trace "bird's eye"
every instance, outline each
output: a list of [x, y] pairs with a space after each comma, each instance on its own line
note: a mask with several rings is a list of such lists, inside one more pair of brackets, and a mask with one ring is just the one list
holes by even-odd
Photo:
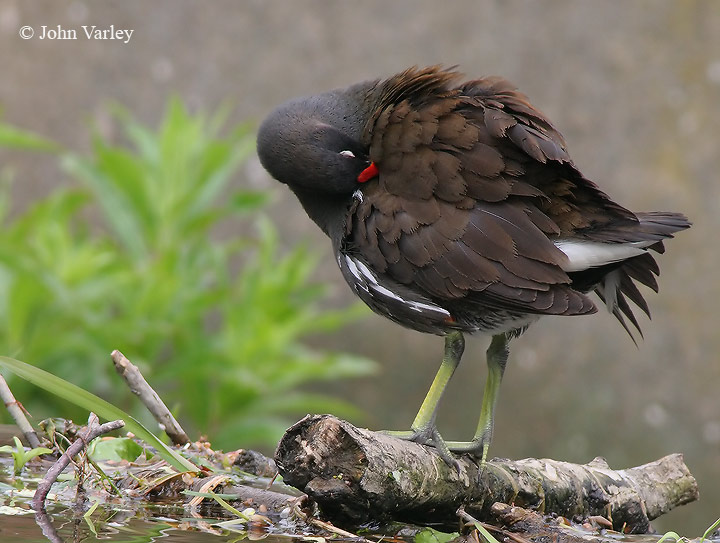
[[350, 158], [355, 158], [355, 154], [352, 151], [348, 150], [344, 150], [339, 153], [342, 156]]

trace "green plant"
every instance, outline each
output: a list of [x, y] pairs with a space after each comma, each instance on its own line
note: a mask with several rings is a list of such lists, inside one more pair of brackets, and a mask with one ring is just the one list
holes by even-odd
[[22, 443], [18, 437], [12, 436], [16, 447], [14, 448], [8, 445], [2, 446], [0, 448], [0, 453], [9, 453], [13, 456], [14, 474], [17, 476], [28, 461], [40, 455], [52, 453], [53, 451], [44, 447], [38, 447], [30, 449], [26, 451]]
[[[657, 543], [663, 543], [666, 541], [671, 541], [675, 543], [680, 542], [688, 542], [691, 540], [689, 538], [681, 536], [676, 532], [670, 531], [662, 535], [662, 536]], [[718, 518], [712, 525], [707, 528], [701, 537], [699, 541], [702, 543], [707, 540], [713, 531], [717, 529], [720, 525], [720, 518]]]
[[[195, 465], [167, 446], [135, 419], [127, 413], [104, 400], [56, 376], [36, 367], [14, 359], [0, 356], [0, 367], [6, 368], [27, 381], [66, 401], [87, 411], [94, 411], [98, 415], [108, 420], [122, 419], [125, 423], [125, 430], [130, 431], [148, 444], [156, 448], [159, 455], [178, 471], [199, 471]], [[45, 448], [45, 452], [38, 454], [45, 454], [52, 451]], [[93, 446], [90, 451], [95, 451]]]
[[448, 533], [439, 531], [430, 527], [426, 527], [419, 531], [415, 536], [414, 543], [447, 543], [459, 537], [458, 532]]
[[[0, 196], [0, 351], [46, 369], [147, 421], [126, 389], [119, 384], [108, 360], [110, 351], [117, 347], [132, 359], [192, 433], [203, 432], [219, 447], [274, 444], [292, 416], [320, 409], [349, 414], [352, 408], [339, 400], [301, 390], [309, 382], [368, 374], [375, 366], [359, 356], [310, 349], [302, 343], [308, 335], [332, 332], [364, 312], [358, 306], [332, 311], [322, 308], [325, 289], [312, 281], [316, 259], [305, 246], [282, 252], [275, 228], [262, 214], [269, 194], [235, 186], [236, 171], [254, 148], [254, 136], [246, 123], [224, 134], [224, 112], [212, 116], [190, 115], [178, 100], [171, 100], [157, 131], [147, 128], [117, 107], [113, 114], [122, 136], [117, 144], [95, 135], [91, 155], [82, 157], [38, 137], [0, 123], [0, 145], [54, 154], [67, 173], [81, 183], [55, 190], [12, 219], [7, 212], [12, 207], [7, 184]], [[67, 413], [51, 396], [40, 396], [17, 380], [13, 385], [16, 395], [37, 418]], [[76, 411], [73, 416], [84, 418], [87, 412]]]

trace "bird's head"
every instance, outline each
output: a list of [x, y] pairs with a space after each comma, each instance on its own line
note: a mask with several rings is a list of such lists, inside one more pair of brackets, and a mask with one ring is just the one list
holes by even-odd
[[340, 195], [353, 193], [358, 187], [358, 178], [370, 165], [367, 154], [367, 147], [361, 143], [363, 131], [367, 118], [361, 93], [357, 87], [339, 91], [335, 91], [289, 101], [275, 109], [264, 121], [259, 130], [257, 141], [257, 151], [262, 164], [272, 176], [295, 191], [309, 191], [317, 194]]

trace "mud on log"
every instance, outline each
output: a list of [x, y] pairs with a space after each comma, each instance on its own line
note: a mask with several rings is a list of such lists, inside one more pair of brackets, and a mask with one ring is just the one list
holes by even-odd
[[633, 533], [644, 533], [650, 529], [649, 521], [680, 505], [695, 501], [698, 497], [697, 483], [685, 465], [681, 454], [671, 455], [645, 465], [623, 470], [612, 470], [603, 459], [598, 458], [587, 464], [581, 465], [545, 459], [530, 459], [515, 461], [492, 459], [481, 470], [475, 460], [466, 456], [458, 457], [459, 469], [449, 467], [433, 449], [354, 426], [329, 415], [306, 417], [287, 430], [276, 450], [276, 462], [285, 482], [303, 491], [316, 501], [325, 516], [336, 521], [357, 524], [373, 519], [445, 523], [450, 529], [457, 526], [456, 510], [463, 504], [468, 513], [481, 520], [491, 518], [490, 509], [495, 501], [568, 517], [601, 515], [611, 520], [615, 529]]

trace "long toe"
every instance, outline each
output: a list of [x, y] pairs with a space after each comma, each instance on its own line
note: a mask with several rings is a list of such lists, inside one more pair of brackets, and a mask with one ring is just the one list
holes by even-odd
[[461, 454], [468, 454], [476, 459], [480, 460], [482, 466], [486, 461], [490, 445], [490, 440], [488, 436], [484, 435], [480, 435], [471, 441], [465, 442], [446, 442], [446, 445], [449, 451]]
[[449, 466], [459, 470], [459, 464], [439, 432], [434, 425], [420, 429], [416, 429], [408, 431], [393, 431], [383, 430], [382, 433], [404, 440], [435, 448], [439, 455], [445, 462]]
[[409, 441], [424, 445], [434, 445], [434, 437], [436, 430], [432, 428], [426, 428], [419, 430], [400, 431], [384, 430], [380, 431], [381, 433], [395, 437], [402, 440]]
[[437, 428], [433, 428], [433, 436], [432, 441], [435, 448], [440, 456], [445, 462], [449, 466], [459, 473], [460, 467], [458, 462], [448, 447], [447, 444], [440, 434]]

